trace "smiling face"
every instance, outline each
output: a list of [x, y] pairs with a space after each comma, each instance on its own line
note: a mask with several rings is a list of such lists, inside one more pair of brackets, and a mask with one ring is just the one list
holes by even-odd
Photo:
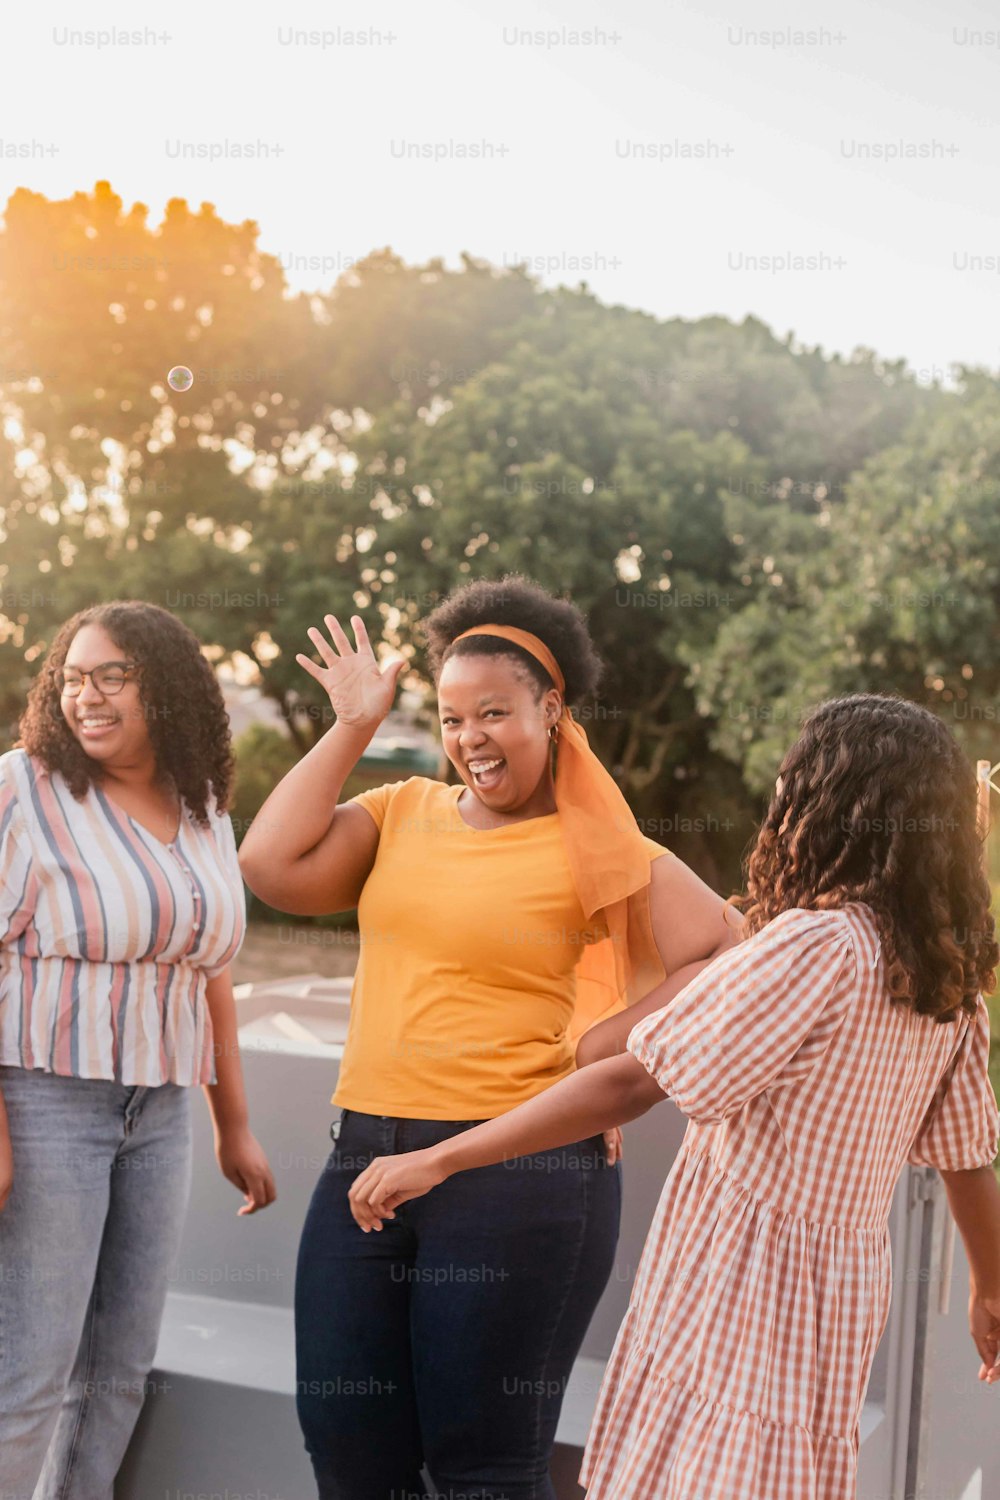
[[492, 812], [512, 813], [522, 808], [534, 794], [545, 790], [549, 774], [551, 742], [548, 731], [561, 715], [561, 697], [555, 688], [539, 692], [526, 673], [508, 656], [463, 655], [450, 657], [441, 670], [438, 685], [438, 700], [444, 750], [465, 784]]
[[[70, 730], [88, 756], [111, 769], [141, 766], [155, 759], [137, 677], [134, 672], [127, 676], [121, 691], [113, 695], [104, 695], [89, 676], [84, 679], [81, 691], [75, 697], [63, 692], [60, 699], [61, 710]], [[102, 627], [92, 624], [81, 627], [69, 645], [63, 669], [67, 675], [108, 664], [129, 662], [129, 656]]]

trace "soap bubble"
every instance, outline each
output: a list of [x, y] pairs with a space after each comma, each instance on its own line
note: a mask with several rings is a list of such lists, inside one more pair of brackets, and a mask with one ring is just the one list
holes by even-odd
[[174, 391], [185, 392], [191, 388], [194, 378], [192, 371], [187, 366], [177, 365], [170, 370], [167, 377], [167, 383]]

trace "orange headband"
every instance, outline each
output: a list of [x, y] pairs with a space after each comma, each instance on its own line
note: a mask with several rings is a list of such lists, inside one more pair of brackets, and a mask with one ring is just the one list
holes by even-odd
[[[588, 922], [600, 911], [608, 924], [609, 939], [586, 947], [577, 972], [586, 979], [612, 988], [616, 997], [631, 1005], [667, 977], [654, 939], [649, 908], [650, 865], [654, 846], [644, 837], [620, 789], [590, 747], [585, 730], [571, 715], [565, 703], [557, 725], [558, 745], [554, 786], [573, 882]], [[480, 635], [500, 637], [520, 646], [543, 665], [561, 694], [565, 689], [565, 678], [551, 650], [535, 634], [512, 626], [487, 624], [464, 631], [454, 641]]]

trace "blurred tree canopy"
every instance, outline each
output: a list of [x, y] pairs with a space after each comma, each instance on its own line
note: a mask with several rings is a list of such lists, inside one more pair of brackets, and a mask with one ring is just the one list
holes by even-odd
[[[758, 319], [663, 320], [598, 301], [587, 288], [544, 290], [524, 271], [463, 257], [460, 268], [406, 265], [387, 248], [367, 256], [320, 294], [290, 296], [279, 260], [259, 248], [256, 224], [227, 225], [211, 207], [172, 200], [160, 226], [103, 184], [58, 202], [22, 188], [7, 203], [0, 247], [0, 744], [9, 745], [31, 674], [60, 620], [95, 599], [139, 596], [175, 610], [204, 641], [257, 675], [286, 718], [297, 750], [307, 749], [329, 720], [295, 657], [324, 613], [363, 613], [371, 633], [412, 654], [415, 677], [425, 671], [415, 624], [457, 582], [519, 569], [584, 608], [608, 668], [601, 698], [582, 712], [592, 743], [616, 774], [646, 828], [719, 884], [731, 884], [782, 753], [811, 705], [840, 691], [897, 689], [939, 710], [977, 753], [997, 759], [997, 576], [1000, 565], [1000, 390], [991, 373], [964, 370], [956, 390], [920, 386], [905, 366], [860, 349], [848, 360], [776, 338]], [[176, 364], [193, 370], [191, 389], [176, 393], [165, 377]]]

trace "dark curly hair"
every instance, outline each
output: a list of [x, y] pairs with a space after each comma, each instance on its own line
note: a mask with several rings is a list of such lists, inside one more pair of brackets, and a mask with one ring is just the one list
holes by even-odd
[[812, 711], [780, 766], [780, 779], [746, 866], [745, 935], [749, 936], [787, 908], [826, 910], [854, 901], [865, 903], [875, 915], [885, 954], [889, 989], [893, 1000], [944, 1023], [976, 1010], [976, 994], [993, 990], [999, 953], [990, 906], [990, 888], [981, 862], [984, 831], [978, 824], [976, 773], [951, 733], [933, 712], [900, 697], [859, 693], [825, 702]]
[[73, 638], [84, 625], [100, 626], [139, 667], [139, 690], [158, 770], [172, 777], [178, 792], [199, 823], [208, 824], [208, 794], [214, 794], [219, 812], [228, 808], [233, 776], [233, 761], [228, 718], [219, 684], [192, 631], [169, 611], [141, 600], [124, 600], [93, 606], [75, 614], [60, 627], [28, 694], [27, 707], [20, 721], [20, 744], [51, 772], [60, 772], [78, 801], [101, 775], [100, 763], [88, 756], [67, 725], [61, 709], [58, 677]]
[[555, 685], [541, 663], [515, 643], [500, 638], [478, 637], [453, 644], [455, 638], [470, 627], [492, 623], [518, 627], [537, 635], [552, 652], [565, 678], [565, 702], [571, 709], [596, 690], [604, 668], [595, 649], [584, 616], [572, 602], [551, 596], [540, 585], [514, 572], [498, 580], [475, 580], [450, 593], [429, 615], [421, 626], [428, 645], [428, 659], [435, 683], [446, 660], [453, 656], [481, 655], [509, 657], [529, 676], [537, 696]]

